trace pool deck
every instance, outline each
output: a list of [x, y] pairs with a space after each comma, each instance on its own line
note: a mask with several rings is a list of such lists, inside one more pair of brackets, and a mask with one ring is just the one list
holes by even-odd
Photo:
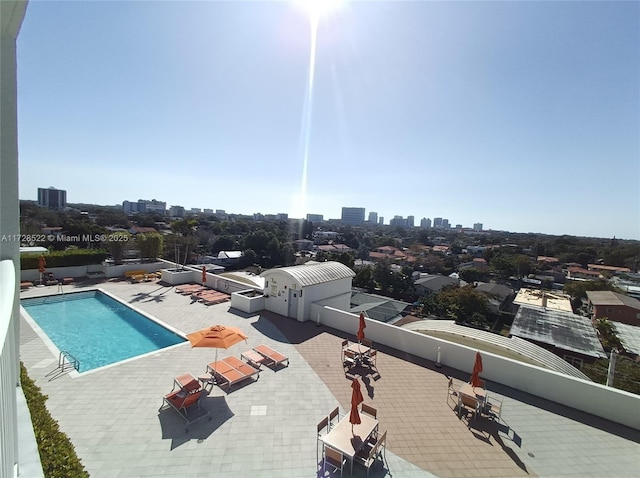
[[[56, 367], [57, 357], [25, 320], [21, 320], [21, 358], [30, 375], [48, 396], [47, 407], [75, 445], [77, 453], [92, 477], [150, 476], [155, 477], [302, 477], [321, 476], [316, 459], [316, 425], [335, 405], [348, 412], [351, 389], [340, 362], [340, 341], [348, 337], [339, 331], [262, 312], [252, 316], [229, 309], [230, 302], [207, 307], [175, 292], [175, 288], [155, 283], [102, 282], [88, 287], [100, 288], [186, 334], [217, 323], [241, 328], [248, 336], [248, 341], [218, 352], [218, 357], [239, 354], [264, 342], [290, 358], [290, 366], [275, 371], [263, 366], [259, 379], [227, 393], [215, 385], [201, 406], [212, 414], [212, 420], [196, 422], [186, 434], [184, 424], [173, 410], [158, 411], [164, 395], [171, 390], [174, 377], [188, 372], [198, 376], [215, 357], [215, 349], [191, 348], [187, 343], [83, 374], [64, 374], [50, 381], [47, 375]], [[433, 367], [433, 363], [381, 346], [377, 361], [378, 376], [363, 379], [365, 402], [377, 408], [381, 430], [388, 430], [386, 463], [371, 470], [370, 477], [430, 477], [603, 476], [636, 477], [640, 469], [640, 432], [489, 382], [489, 394], [504, 397], [501, 425], [481, 417], [468, 428], [447, 402], [447, 374], [466, 381], [469, 373]], [[23, 298], [56, 293], [56, 287], [42, 287], [20, 292]], [[65, 291], [84, 290], [83, 284], [64, 286]], [[355, 467], [355, 476], [366, 476], [363, 469]]]

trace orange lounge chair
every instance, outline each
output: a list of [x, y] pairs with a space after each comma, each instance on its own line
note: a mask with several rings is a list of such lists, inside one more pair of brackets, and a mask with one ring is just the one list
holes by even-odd
[[[207, 365], [207, 371], [216, 378], [216, 383], [221, 386], [226, 385], [229, 391], [230, 391], [233, 386], [260, 372], [239, 360], [239, 362], [249, 368], [241, 367], [242, 370], [235, 368], [232, 364], [228, 362], [228, 358]], [[231, 362], [235, 364], [232, 360]]]
[[213, 305], [221, 303], [228, 301], [228, 297], [224, 296], [218, 296], [220, 295], [216, 296], [206, 296], [201, 299], [201, 302], [206, 305]]
[[285, 366], [289, 366], [289, 358], [283, 355], [269, 347], [263, 344], [253, 348], [253, 350], [260, 354], [265, 358], [267, 362], [271, 363], [275, 367], [286, 362]]
[[246, 363], [234, 356], [230, 356], [222, 360], [228, 364], [245, 375], [247, 378], [256, 375], [256, 381], [259, 377], [260, 370]]
[[230, 392], [232, 386], [243, 381], [246, 377], [245, 374], [237, 370], [227, 363], [222, 360], [207, 365], [207, 371], [215, 378], [215, 383], [221, 386], [225, 384]]
[[205, 290], [206, 288], [201, 285], [197, 284], [187, 284], [189, 285], [180, 286], [176, 287], [176, 288], [175, 292], [183, 295], [188, 295], [193, 293], [199, 290]]
[[187, 432], [189, 424], [206, 417], [210, 417], [210, 412], [205, 412], [201, 410], [199, 402], [205, 390], [200, 387], [196, 379], [191, 374], [186, 374], [174, 379], [174, 386], [172, 391], [163, 397], [163, 402], [159, 411], [168, 406], [174, 409], [178, 414], [187, 424]]
[[267, 360], [261, 355], [253, 350], [249, 350], [242, 353], [240, 357], [245, 360], [251, 365], [255, 368], [260, 369], [261, 365]]

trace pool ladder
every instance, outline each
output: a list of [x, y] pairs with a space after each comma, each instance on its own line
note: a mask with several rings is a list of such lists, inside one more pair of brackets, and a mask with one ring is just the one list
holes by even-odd
[[61, 351], [59, 355], [58, 363], [57, 368], [52, 371], [46, 375], [50, 381], [65, 373], [70, 370], [74, 369], [79, 372], [80, 367], [80, 363], [78, 359], [77, 359], [67, 351]]

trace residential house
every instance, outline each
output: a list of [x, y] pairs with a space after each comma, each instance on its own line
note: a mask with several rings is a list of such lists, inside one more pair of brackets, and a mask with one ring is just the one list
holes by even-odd
[[583, 363], [591, 363], [597, 359], [606, 358], [606, 354], [601, 344], [597, 333], [589, 318], [581, 316], [562, 310], [528, 306], [521, 306], [517, 312], [510, 330], [510, 335], [526, 339], [551, 351], [576, 367], [580, 369]]
[[511, 288], [501, 284], [481, 282], [477, 282], [474, 287], [477, 291], [483, 293], [489, 297], [489, 308], [491, 312], [495, 314], [508, 309], [514, 296], [514, 292]]
[[379, 295], [360, 292], [352, 292], [350, 312], [356, 314], [364, 313], [366, 317], [378, 321], [393, 324], [410, 313], [412, 307], [409, 303], [392, 299]]
[[624, 323], [631, 325], [640, 326], [640, 300], [634, 298], [626, 295], [610, 291], [587, 291], [588, 307], [590, 313], [593, 320], [601, 318], [606, 318], [612, 321]]
[[414, 286], [416, 293], [422, 296], [427, 296], [438, 292], [446, 287], [459, 287], [460, 283], [460, 280], [452, 277], [437, 275], [429, 275], [423, 276], [422, 273], [420, 278], [414, 281]]
[[585, 269], [581, 267], [572, 266], [567, 268], [567, 279], [576, 280], [597, 280], [602, 277], [600, 272], [592, 270]]

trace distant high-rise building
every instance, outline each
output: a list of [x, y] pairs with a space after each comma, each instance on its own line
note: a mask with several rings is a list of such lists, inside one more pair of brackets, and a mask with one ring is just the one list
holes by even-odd
[[307, 221], [315, 223], [319, 223], [323, 222], [323, 215], [321, 214], [307, 214], [306, 217]]
[[442, 219], [442, 228], [445, 229], [449, 229], [450, 227], [449, 220], [447, 219]]
[[384, 226], [384, 217], [382, 216], [380, 216], [378, 220], [378, 224], [382, 226], [383, 224]]
[[214, 213], [215, 212], [211, 209], [205, 208], [203, 211], [204, 214], [207, 215], [213, 215]]
[[407, 216], [406, 223], [407, 227], [415, 227], [415, 217], [411, 215], [409, 216]]
[[390, 226], [397, 227], [404, 227], [407, 225], [406, 220], [402, 216], [396, 215], [389, 221]]
[[123, 210], [126, 214], [147, 213], [151, 213], [165, 215], [166, 211], [166, 202], [158, 201], [154, 199], [152, 200], [145, 200], [139, 199], [137, 202], [123, 201]]
[[433, 219], [433, 227], [437, 229], [442, 228], [443, 220], [441, 217], [437, 217]]
[[185, 216], [185, 208], [181, 206], [170, 206], [169, 211], [170, 216], [173, 217], [179, 217], [181, 218]]
[[60, 190], [53, 187], [47, 188], [38, 188], [38, 199], [37, 204], [41, 207], [45, 207], [51, 209], [65, 209], [67, 204], [66, 195], [66, 190]]
[[423, 218], [420, 223], [420, 227], [423, 228], [427, 229], [431, 228], [431, 219], [427, 218]]
[[482, 231], [483, 229], [483, 224], [481, 223], [474, 223], [473, 225], [473, 229], [476, 231]]
[[365, 220], [365, 208], [353, 207], [343, 207], [342, 210], [342, 218], [341, 216], [342, 223], [349, 225], [360, 225], [364, 224]]
[[456, 224], [455, 228], [458, 230], [464, 229], [463, 228], [462, 224]]
[[286, 213], [280, 213], [276, 214], [276, 219], [279, 220], [285, 221], [288, 220], [288, 214]]
[[226, 215], [226, 214], [225, 210], [217, 209], [215, 211], [216, 216], [217, 215]]
[[373, 212], [369, 212], [368, 217], [368, 222], [371, 224], [376, 225], [378, 221], [378, 214], [379, 213], [371, 211]]
[[191, 208], [191, 213], [193, 213], [198, 214], [202, 212], [201, 209], [202, 208]]

